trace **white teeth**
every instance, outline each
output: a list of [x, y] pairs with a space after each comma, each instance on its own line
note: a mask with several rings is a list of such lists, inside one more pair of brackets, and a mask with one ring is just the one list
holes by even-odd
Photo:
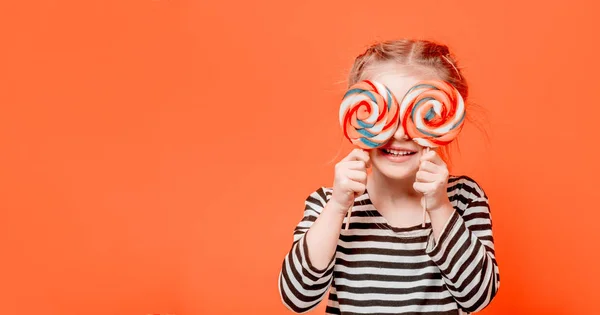
[[408, 151], [400, 151], [394, 150], [384, 149], [385, 152], [389, 154], [391, 154], [397, 156], [403, 156], [412, 154], [414, 152]]

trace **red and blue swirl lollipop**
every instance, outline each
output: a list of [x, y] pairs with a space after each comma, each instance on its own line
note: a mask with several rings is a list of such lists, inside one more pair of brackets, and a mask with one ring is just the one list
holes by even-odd
[[344, 133], [345, 137], [358, 147], [365, 149], [370, 149], [377, 148], [385, 144], [393, 135], [398, 127], [399, 115], [399, 105], [394, 96], [388, 88], [382, 84], [374, 81], [364, 80], [355, 84], [345, 93], [340, 107], [339, 116], [339, 121]]

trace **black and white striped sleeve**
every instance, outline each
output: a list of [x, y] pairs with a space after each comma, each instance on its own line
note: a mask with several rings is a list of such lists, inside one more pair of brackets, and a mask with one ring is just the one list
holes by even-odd
[[320, 188], [308, 196], [305, 202], [304, 218], [295, 227], [292, 247], [284, 259], [279, 277], [279, 290], [282, 301], [287, 308], [296, 313], [302, 313], [307, 312], [315, 308], [322, 300], [330, 286], [333, 272], [334, 257], [325, 269], [318, 269], [311, 262], [309, 257], [307, 244], [305, 240], [306, 233], [320, 214], [326, 204], [331, 192], [324, 188]]
[[440, 270], [447, 288], [459, 305], [467, 312], [478, 312], [487, 306], [497, 293], [499, 286], [499, 271], [495, 256], [491, 216], [487, 196], [475, 181], [467, 177], [462, 177], [454, 184], [458, 186], [458, 191], [454, 198], [457, 203], [454, 212], [441, 234], [437, 243], [431, 233], [427, 247], [427, 253]]

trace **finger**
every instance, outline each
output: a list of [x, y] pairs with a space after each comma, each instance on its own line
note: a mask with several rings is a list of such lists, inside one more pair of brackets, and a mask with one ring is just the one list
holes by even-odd
[[445, 165], [444, 161], [443, 160], [435, 150], [428, 150], [428, 152], [426, 152], [422, 153], [421, 160], [422, 161], [429, 161], [435, 164], [440, 165]]
[[438, 173], [440, 170], [441, 166], [437, 165], [432, 162], [428, 161], [422, 161], [419, 166], [419, 171], [422, 171], [430, 173]]
[[341, 161], [356, 161], [358, 160], [363, 161], [366, 163], [368, 163], [370, 159], [369, 155], [365, 150], [361, 149], [354, 149]]
[[358, 148], [354, 149], [341, 161], [349, 161], [360, 160], [360, 157], [363, 151], [362, 149]]
[[420, 170], [416, 174], [416, 181], [420, 182], [431, 183], [429, 182], [434, 182], [438, 180], [440, 176], [437, 174]]
[[350, 181], [347, 183], [347, 187], [351, 190], [357, 194], [362, 194], [364, 193], [366, 189], [366, 185], [362, 183], [355, 181]]
[[355, 160], [357, 161], [348, 161], [343, 163], [342, 165], [346, 168], [352, 170], [366, 170], [366, 164], [365, 162], [360, 160]]
[[357, 155], [360, 160], [364, 161], [367, 167], [371, 166], [370, 165], [370, 156], [368, 151], [364, 150], [359, 150], [361, 151], [357, 152]]
[[367, 168], [371, 167], [371, 159], [370, 152], [372, 151], [363, 151], [365, 154], [364, 159], [365, 157], [366, 166]]
[[367, 174], [365, 171], [353, 170], [348, 170], [346, 176], [351, 180], [359, 182], [364, 184], [365, 183], [366, 183], [367, 178]]
[[414, 184], [413, 182], [413, 187], [416, 191], [424, 194], [431, 191], [434, 187], [434, 184], [430, 183], [416, 182]]

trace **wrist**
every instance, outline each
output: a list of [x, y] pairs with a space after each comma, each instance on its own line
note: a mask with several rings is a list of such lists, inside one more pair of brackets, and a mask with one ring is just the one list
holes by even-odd
[[444, 198], [440, 198], [432, 200], [427, 200], [426, 210], [429, 213], [444, 211], [449, 211], [453, 210], [453, 207], [450, 201], [446, 195]]
[[335, 215], [340, 217], [342, 219], [344, 218], [346, 214], [349, 209], [349, 207], [344, 206], [333, 200], [330, 200], [326, 205], [323, 211], [326, 212], [331, 213]]

